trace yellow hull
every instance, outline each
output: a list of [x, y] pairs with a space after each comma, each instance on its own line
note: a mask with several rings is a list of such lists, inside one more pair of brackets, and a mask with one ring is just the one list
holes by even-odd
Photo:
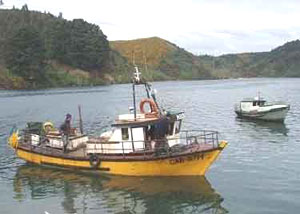
[[37, 164], [53, 165], [62, 167], [73, 168], [89, 169], [109, 174], [133, 176], [187, 176], [204, 175], [210, 166], [215, 160], [226, 146], [228, 142], [221, 142], [218, 148], [208, 151], [183, 155], [176, 157], [170, 157], [161, 159], [147, 160], [101, 160], [99, 166], [96, 168], [92, 168], [89, 160], [84, 160], [68, 159], [60, 157], [52, 157], [35, 153], [18, 148], [16, 150], [17, 156], [26, 161]]

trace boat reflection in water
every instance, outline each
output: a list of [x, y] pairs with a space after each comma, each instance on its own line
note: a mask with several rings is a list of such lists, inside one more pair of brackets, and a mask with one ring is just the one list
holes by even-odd
[[[135, 177], [113, 176], [101, 176], [94, 174], [83, 172], [75, 173], [71, 171], [47, 168], [39, 166], [35, 166], [26, 164], [18, 168], [17, 172], [14, 179], [14, 186], [15, 198], [21, 202], [30, 199], [34, 204], [34, 200], [58, 200], [57, 204], [61, 204], [61, 206], [56, 206], [56, 210], [48, 210], [49, 213], [99, 213], [99, 211], [118, 213], [172, 213], [176, 212], [201, 213], [227, 213], [227, 210], [221, 206], [223, 199], [211, 186], [205, 177], [200, 176], [194, 177]], [[43, 207], [40, 211], [43, 212]]]
[[267, 132], [275, 134], [280, 134], [286, 136], [288, 135], [289, 130], [286, 126], [285, 123], [281, 123], [265, 121], [253, 121], [245, 119], [239, 118], [237, 118], [236, 121], [238, 125], [242, 128], [253, 129], [254, 131], [261, 132]]

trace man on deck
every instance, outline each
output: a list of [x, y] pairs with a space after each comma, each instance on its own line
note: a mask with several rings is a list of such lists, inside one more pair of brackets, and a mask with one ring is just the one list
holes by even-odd
[[60, 126], [60, 130], [62, 134], [63, 146], [63, 151], [66, 152], [68, 143], [69, 143], [69, 137], [71, 130], [71, 120], [72, 118], [71, 114], [68, 113], [66, 116], [64, 123]]

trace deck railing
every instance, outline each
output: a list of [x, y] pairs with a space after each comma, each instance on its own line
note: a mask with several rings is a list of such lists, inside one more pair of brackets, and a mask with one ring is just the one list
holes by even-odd
[[186, 136], [183, 138], [181, 137], [180, 139], [184, 139], [186, 140], [186, 144], [195, 143], [211, 144], [215, 147], [217, 147], [219, 145], [219, 141], [218, 137], [219, 133], [217, 131], [205, 130], [182, 130], [181, 133]]
[[[95, 148], [93, 152], [87, 150], [87, 154], [88, 153], [108, 154], [106, 155], [113, 154], [119, 155], [124, 157], [129, 154], [134, 155], [145, 155], [149, 154], [162, 155], [170, 155], [181, 152], [197, 148], [209, 149], [210, 148], [212, 149], [218, 147], [219, 143], [218, 136], [218, 132], [214, 131], [206, 130], [191, 130], [187, 131], [181, 131], [180, 135], [176, 137], [172, 138], [168, 137], [168, 138], [153, 139], [144, 141], [128, 141], [116, 142], [120, 146], [117, 148], [113, 148], [104, 145], [107, 143], [94, 144]], [[175, 141], [178, 143], [170, 147], [168, 142]]]

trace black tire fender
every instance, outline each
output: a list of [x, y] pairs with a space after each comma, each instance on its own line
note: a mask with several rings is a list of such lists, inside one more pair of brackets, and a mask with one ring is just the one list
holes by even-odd
[[99, 167], [100, 163], [100, 159], [98, 155], [96, 154], [91, 154], [89, 158], [90, 166], [95, 169], [97, 169]]

